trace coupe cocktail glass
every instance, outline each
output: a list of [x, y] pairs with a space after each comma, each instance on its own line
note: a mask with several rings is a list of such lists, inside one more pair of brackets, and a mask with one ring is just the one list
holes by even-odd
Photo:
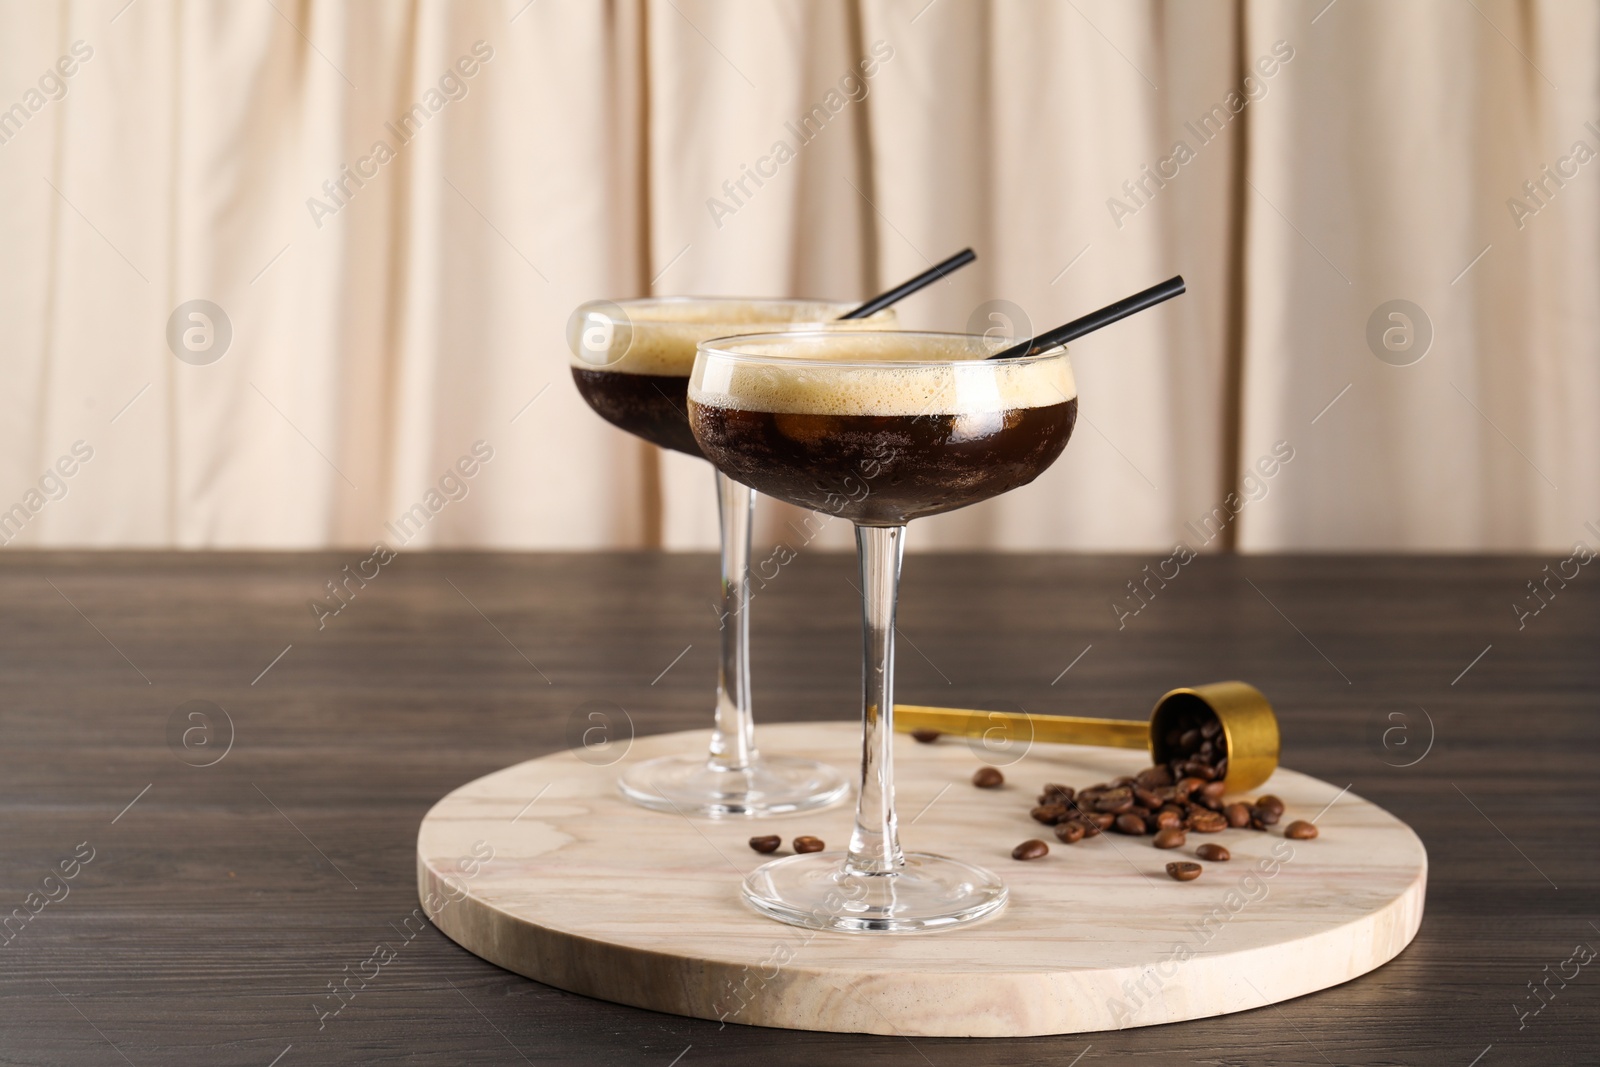
[[846, 517], [855, 523], [863, 603], [864, 660], [862, 769], [856, 820], [848, 851], [800, 854], [764, 864], [744, 880], [744, 897], [762, 913], [794, 925], [845, 931], [912, 931], [938, 929], [981, 919], [1003, 908], [1007, 890], [997, 875], [954, 858], [901, 851], [895, 818], [892, 752], [893, 669], [896, 598], [907, 522], [988, 499], [1032, 481], [1062, 453], [1076, 421], [1076, 389], [1064, 346], [1021, 358], [989, 360], [1001, 345], [976, 336], [904, 332], [854, 333], [801, 332], [711, 340], [701, 344], [687, 393], [691, 429], [703, 453], [724, 475], [777, 499]]
[[[572, 376], [581, 395], [605, 420], [659, 446], [699, 457], [703, 455], [689, 429], [685, 396], [698, 342], [721, 336], [795, 329], [859, 332], [895, 325], [893, 309], [846, 323], [831, 322], [851, 309], [851, 304], [806, 300], [760, 300], [729, 298], [650, 298], [617, 302], [593, 301], [578, 308], [569, 325]], [[749, 487], [715, 473], [721, 537], [721, 639], [715, 714], [709, 754], [663, 757], [627, 767], [618, 780], [625, 797], [649, 809], [703, 816], [764, 816], [815, 809], [836, 802], [849, 792], [848, 779], [836, 769], [811, 759], [759, 753], [754, 743], [749, 665], [749, 559], [753, 495]]]

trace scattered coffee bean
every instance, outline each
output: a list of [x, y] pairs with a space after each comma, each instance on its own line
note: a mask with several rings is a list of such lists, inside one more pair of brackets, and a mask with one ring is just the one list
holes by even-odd
[[1241, 802], [1227, 804], [1223, 812], [1231, 828], [1245, 828], [1249, 826], [1251, 821], [1251, 815], [1249, 806]]
[[1137, 836], [1145, 833], [1145, 823], [1142, 817], [1129, 813], [1117, 816], [1113, 826], [1119, 833]]
[[1056, 825], [1066, 817], [1069, 809], [1064, 804], [1046, 804], [1034, 808], [1029, 812], [1032, 818], [1045, 825]]
[[936, 742], [942, 735], [940, 731], [927, 728], [917, 728], [910, 731], [912, 738], [919, 743], [928, 744]]
[[1183, 813], [1170, 809], [1164, 809], [1154, 814], [1158, 830], [1175, 829], [1181, 828], [1183, 821]]
[[1124, 788], [1115, 788], [1096, 798], [1094, 805], [1095, 811], [1114, 814], [1122, 814], [1131, 811], [1134, 805], [1134, 799], [1131, 790]]
[[1095, 827], [1097, 832], [1110, 829], [1114, 824], [1116, 816], [1109, 813], [1094, 812], [1087, 815], [1085, 819], [1086, 823]]
[[1067, 844], [1074, 844], [1082, 840], [1086, 835], [1086, 825], [1079, 821], [1058, 823], [1055, 827], [1055, 834], [1060, 841]]
[[1051, 783], [1046, 784], [1038, 799], [1041, 806], [1054, 803], [1070, 804], [1075, 795], [1075, 790], [1070, 786]]
[[973, 775], [971, 780], [975, 787], [989, 789], [997, 788], [1004, 784], [1004, 776], [1000, 770], [992, 766], [985, 766], [978, 769]]
[[1251, 809], [1252, 820], [1260, 823], [1264, 826], [1270, 826], [1275, 825], [1280, 821], [1281, 811], [1257, 806]]
[[759, 853], [767, 854], [776, 851], [781, 845], [781, 838], [777, 835], [751, 837], [748, 842], [750, 847]]
[[1297, 840], [1308, 840], [1316, 838], [1319, 833], [1318, 828], [1311, 823], [1303, 820], [1294, 820], [1285, 829], [1285, 837]]
[[820, 839], [813, 836], [805, 835], [794, 838], [793, 849], [798, 854], [819, 852], [825, 849], [825, 843]]
[[1189, 881], [1198, 878], [1202, 871], [1202, 866], [1197, 863], [1185, 861], [1179, 861], [1166, 864], [1166, 871], [1171, 878], [1180, 881]]
[[1186, 823], [1188, 829], [1202, 833], [1210, 833], [1219, 832], [1229, 827], [1228, 820], [1220, 814], [1204, 809], [1197, 809], [1189, 814]]
[[1174, 781], [1170, 769], [1163, 765], [1158, 765], [1142, 771], [1135, 778], [1136, 784], [1145, 789], [1156, 789], [1173, 785]]
[[1210, 799], [1217, 799], [1223, 796], [1226, 790], [1226, 783], [1222, 781], [1217, 781], [1213, 780], [1202, 787], [1200, 791], [1201, 795]]
[[1227, 862], [1232, 858], [1228, 849], [1217, 843], [1205, 843], [1197, 847], [1196, 854], [1199, 859], [1212, 862]]
[[1285, 810], [1285, 805], [1283, 801], [1274, 795], [1263, 795], [1255, 801], [1255, 807], [1273, 811], [1277, 815], [1281, 817]]
[[1162, 798], [1152, 791], [1136, 785], [1132, 790], [1136, 803], [1140, 806], [1152, 811], [1158, 809], [1162, 803]]
[[1186, 834], [1181, 828], [1169, 827], [1161, 830], [1155, 835], [1153, 843], [1156, 848], [1163, 849], [1169, 849], [1181, 847], [1186, 843]]
[[1014, 848], [1012, 855], [1013, 859], [1025, 861], [1041, 858], [1048, 854], [1049, 850], [1048, 845], [1043, 840], [1031, 839], [1023, 842]]

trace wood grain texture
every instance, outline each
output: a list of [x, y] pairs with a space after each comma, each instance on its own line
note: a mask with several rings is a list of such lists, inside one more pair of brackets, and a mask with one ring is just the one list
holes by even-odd
[[[1098, 1031], [1182, 1021], [1257, 1008], [1348, 981], [1389, 961], [1411, 941], [1422, 919], [1427, 867], [1424, 847], [1404, 823], [1347, 790], [1280, 767], [1263, 788], [1289, 805], [1283, 821], [1317, 819], [1317, 840], [1288, 841], [1280, 830], [1191, 834], [1186, 848], [1157, 851], [1149, 838], [1106, 833], [1025, 864], [1009, 858], [1014, 843], [1048, 833], [1026, 814], [1045, 782], [1099, 783], [1149, 766], [1143, 753], [1043, 744], [1005, 755], [1005, 785], [978, 791], [969, 778], [983, 763], [961, 738], [920, 745], [902, 734], [896, 738], [896, 790], [905, 808], [904, 846], [985, 866], [1004, 878], [1011, 896], [1002, 913], [970, 927], [919, 935], [862, 935], [794, 929], [757, 914], [738, 898], [741, 879], [768, 859], [746, 846], [751, 833], [818, 836], [840, 848], [850, 835], [853, 805], [765, 820], [696, 820], [639, 810], [617, 794], [616, 776], [634, 761], [706, 748], [709, 730], [640, 738], [613, 763], [594, 766], [595, 748], [556, 753], [465, 783], [429, 811], [418, 833], [419, 897], [436, 926], [465, 948], [505, 968], [572, 991], [698, 1018], [795, 1029], [924, 1037], [1013, 1037]], [[859, 724], [769, 724], [762, 748], [844, 767], [861, 758]], [[1207, 862], [1198, 881], [1175, 883], [1164, 870], [1205, 842], [1223, 843], [1234, 854], [1228, 863]]]
[[[1528, 990], [1585, 943], [1600, 947], [1591, 805], [1600, 746], [1600, 582], [1587, 570], [1520, 631], [1511, 606], [1546, 558], [1297, 557], [1196, 560], [1120, 631], [1109, 604], [1153, 557], [908, 556], [902, 590], [899, 698], [908, 702], [1140, 717], [1167, 688], [1220, 677], [1246, 678], [1270, 696], [1283, 724], [1285, 765], [1353, 790], [1411, 824], [1429, 850], [1428, 912], [1415, 942], [1386, 967], [1326, 992], [1260, 1010], [1164, 1027], [1007, 1041], [913, 1039], [776, 1030], [689, 1020], [568, 994], [487, 965], [431, 928], [403, 937], [416, 903], [415, 830], [429, 806], [460, 783], [566, 746], [568, 717], [588, 699], [623, 704], [642, 735], [707, 726], [712, 691], [715, 565], [710, 556], [401, 554], [319, 633], [305, 600], [366, 554], [7, 553], [0, 567], [0, 904], [9, 912], [81, 841], [98, 850], [62, 900], [44, 907], [0, 952], [0, 1063], [87, 1064], [147, 1064], [267, 1064], [291, 1045], [280, 1064], [589, 1062], [689, 1067], [704, 1062], [973, 1064], [1098, 1063], [1246, 1065], [1466, 1065], [1492, 1045], [1478, 1065], [1584, 1062], [1600, 1042], [1600, 973], [1587, 966], [1535, 1017]], [[806, 552], [757, 591], [752, 611], [757, 722], [851, 719], [859, 699], [859, 612], [852, 559]], [[196, 698], [222, 705], [237, 727], [233, 750], [214, 767], [188, 767], [167, 746], [168, 719]], [[320, 1030], [316, 1010], [329, 982], [358, 971], [381, 941], [397, 955]]]

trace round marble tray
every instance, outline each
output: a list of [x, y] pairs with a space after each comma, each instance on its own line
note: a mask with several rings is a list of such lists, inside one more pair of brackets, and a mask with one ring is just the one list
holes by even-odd
[[[1148, 765], [1140, 752], [1040, 744], [1005, 771], [1007, 784], [1000, 790], [976, 790], [968, 780], [980, 762], [962, 738], [926, 745], [896, 738], [897, 793], [903, 845], [987, 865], [1008, 881], [1011, 901], [998, 916], [963, 929], [912, 935], [835, 934], [793, 928], [758, 915], [739, 898], [741, 876], [767, 859], [747, 847], [753, 834], [795, 835], [813, 834], [840, 848], [849, 840], [853, 800], [826, 811], [765, 820], [696, 821], [637, 808], [617, 795], [615, 777], [631, 761], [706, 748], [706, 731], [640, 738], [614, 766], [593, 766], [568, 751], [525, 762], [468, 783], [443, 798], [424, 818], [418, 836], [419, 896], [436, 925], [457, 943], [492, 963], [565, 990], [674, 1014], [776, 1027], [910, 1036], [1018, 1036], [1093, 1031], [1193, 1019], [1255, 1008], [1346, 982], [1389, 961], [1415, 937], [1423, 912], [1427, 864], [1424, 846], [1405, 823], [1339, 787], [1281, 768], [1260, 791], [1275, 793], [1289, 805], [1284, 820], [1317, 819], [1319, 839], [1290, 842], [1280, 831], [1192, 834], [1182, 850], [1156, 851], [1148, 838], [1107, 834], [1067, 847], [1026, 814], [1045, 782], [1086, 786]], [[859, 724], [762, 724], [763, 750], [814, 756], [846, 769], [859, 765]], [[1209, 840], [1228, 846], [1231, 863], [1208, 863], [1196, 882], [1175, 883], [1163, 869]], [[1033, 836], [1053, 845], [1042, 861], [1014, 862], [1010, 849]]]

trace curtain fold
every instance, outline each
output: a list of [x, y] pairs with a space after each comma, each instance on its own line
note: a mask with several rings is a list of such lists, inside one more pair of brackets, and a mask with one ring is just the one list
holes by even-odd
[[[587, 3], [63, 3], [0, 8], [0, 349], [8, 402], [0, 440], [0, 534], [6, 544], [298, 548], [370, 544], [512, 548], [715, 547], [715, 512], [708, 467], [628, 438], [590, 413], [569, 383], [564, 323], [583, 299], [657, 293], [862, 298], [969, 244], [981, 259], [899, 309], [909, 328], [1042, 330], [1180, 271], [1186, 296], [1073, 345], [1082, 411], [1075, 441], [1037, 483], [993, 502], [919, 523], [911, 547], [1028, 549], [1569, 549], [1578, 538], [1600, 545], [1600, 376], [1600, 9], [1580, 2], [1096, 2], [904, 0], [615, 0]], [[760, 502], [758, 539], [846, 547], [846, 523], [803, 526], [794, 508]]]

